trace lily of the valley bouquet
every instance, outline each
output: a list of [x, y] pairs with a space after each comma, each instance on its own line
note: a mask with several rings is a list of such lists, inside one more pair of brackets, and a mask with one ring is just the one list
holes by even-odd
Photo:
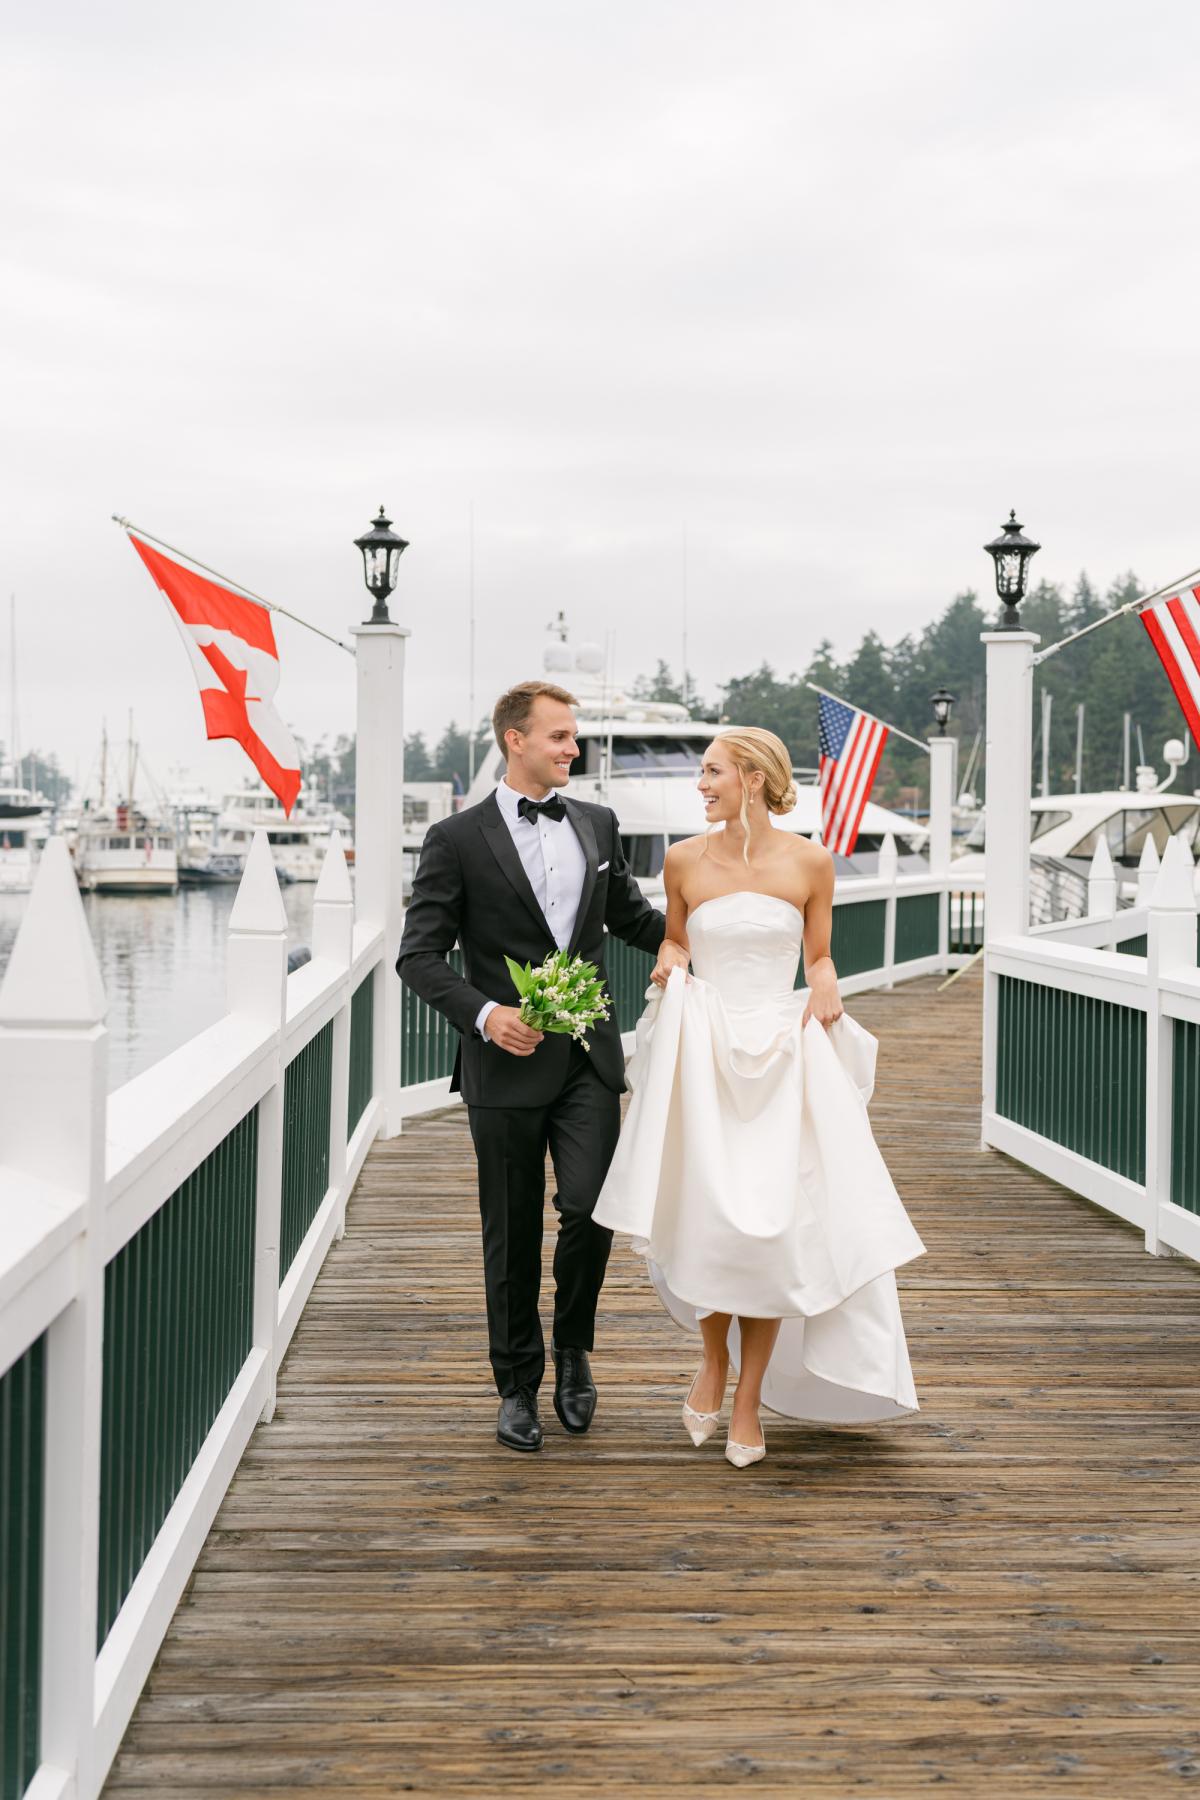
[[592, 1025], [609, 1017], [610, 998], [603, 990], [596, 965], [559, 949], [534, 968], [527, 962], [523, 967], [507, 956], [505, 961], [520, 998], [519, 1017], [528, 1026], [545, 1033], [569, 1034], [590, 1053], [585, 1034]]

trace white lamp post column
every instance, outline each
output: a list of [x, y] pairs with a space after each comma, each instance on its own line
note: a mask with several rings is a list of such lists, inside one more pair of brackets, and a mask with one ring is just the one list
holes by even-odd
[[382, 1065], [376, 1067], [376, 1084], [383, 1106], [382, 1136], [389, 1137], [400, 1133], [401, 988], [395, 969], [403, 921], [402, 871], [405, 642], [410, 633], [400, 624], [392, 622], [356, 627], [357, 709], [355, 856], [355, 896], [357, 921], [384, 932], [384, 953], [375, 997]]

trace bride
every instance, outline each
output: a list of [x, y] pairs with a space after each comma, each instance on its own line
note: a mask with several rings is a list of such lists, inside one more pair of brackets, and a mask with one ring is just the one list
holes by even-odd
[[[873, 1085], [876, 1041], [843, 1012], [830, 948], [834, 871], [828, 851], [771, 823], [797, 803], [786, 746], [769, 730], [733, 728], [720, 732], [705, 752], [699, 784], [710, 830], [671, 847], [664, 867], [668, 937], [689, 948], [693, 975], [656, 966], [627, 1074], [632, 1097], [620, 1141], [593, 1215], [597, 1224], [629, 1234], [672, 1318], [702, 1338], [703, 1357], [683, 1405], [684, 1425], [697, 1448], [717, 1429], [731, 1365], [738, 1374], [725, 1454], [739, 1469], [766, 1456], [758, 1409], [821, 1422], [864, 1423], [900, 1416], [918, 1407], [892, 1271], [923, 1252], [874, 1141], [866, 1112]], [[802, 952], [807, 988], [795, 991]]]

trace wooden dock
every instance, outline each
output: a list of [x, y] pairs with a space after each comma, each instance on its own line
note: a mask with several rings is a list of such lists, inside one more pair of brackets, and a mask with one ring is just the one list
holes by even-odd
[[1200, 1271], [1145, 1255], [1137, 1233], [978, 1144], [980, 983], [969, 976], [941, 995], [932, 979], [854, 1000], [852, 1009], [882, 1040], [874, 1127], [929, 1253], [900, 1277], [922, 1413], [873, 1430], [817, 1429], [767, 1418], [768, 1460], [742, 1473], [724, 1463], [719, 1438], [695, 1452], [677, 1418], [696, 1352], [661, 1312], [640, 1265], [618, 1245], [602, 1303], [595, 1368], [602, 1399], [592, 1434], [568, 1440], [549, 1411], [545, 1453], [519, 1458], [494, 1443], [470, 1142], [461, 1110], [433, 1115], [373, 1150], [283, 1370], [276, 1419], [255, 1433], [158, 1660], [105, 1791], [186, 1800], [536, 1794], [550, 1800], [638, 1793], [691, 1800], [741, 1787], [768, 1795], [1081, 1795], [1123, 1800], [1200, 1780]]

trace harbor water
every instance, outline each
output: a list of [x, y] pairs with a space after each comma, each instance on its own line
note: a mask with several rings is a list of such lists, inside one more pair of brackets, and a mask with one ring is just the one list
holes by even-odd
[[[227, 931], [237, 887], [232, 884], [181, 888], [175, 895], [83, 894], [82, 900], [108, 1000], [109, 1086], [115, 1089], [221, 1017], [224, 1011]], [[296, 883], [281, 890], [288, 923], [289, 948], [310, 944], [314, 883]], [[0, 976], [7, 964], [29, 894], [0, 894]]]

